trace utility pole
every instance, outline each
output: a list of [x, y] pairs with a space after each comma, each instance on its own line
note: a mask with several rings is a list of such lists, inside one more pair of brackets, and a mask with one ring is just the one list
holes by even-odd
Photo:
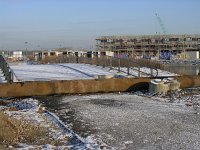
[[25, 45], [25, 53], [26, 59], [27, 61], [27, 54], [28, 56], [27, 47], [28, 42], [26, 40]]
[[183, 48], [184, 56], [184, 61], [186, 58], [186, 52], [185, 48], [186, 40], [187, 39], [185, 35], [184, 36], [184, 40], [183, 44], [185, 44], [183, 46], [184, 50]]

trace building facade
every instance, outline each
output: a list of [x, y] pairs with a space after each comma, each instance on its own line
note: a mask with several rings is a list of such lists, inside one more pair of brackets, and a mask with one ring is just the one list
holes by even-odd
[[34, 54], [35, 61], [42, 61], [40, 60], [47, 58], [45, 57], [58, 56], [67, 55], [67, 56], [71, 55], [70, 56], [82, 57], [80, 56], [86, 56], [86, 55], [88, 51], [86, 50], [69, 50], [71, 49], [62, 50], [56, 49], [58, 50], [52, 50], [48, 51], [50, 50], [35, 51]]
[[[101, 54], [105, 54], [108, 52], [113, 52], [114, 56], [119, 55], [123, 55], [126, 57], [147, 57], [147, 58], [159, 56], [159, 58], [163, 58], [164, 59], [173, 56], [183, 58], [194, 59], [199, 59], [200, 41], [200, 35], [140, 35], [138, 36], [103, 36], [96, 39], [96, 43], [97, 49]], [[191, 55], [192, 57], [189, 56]]]

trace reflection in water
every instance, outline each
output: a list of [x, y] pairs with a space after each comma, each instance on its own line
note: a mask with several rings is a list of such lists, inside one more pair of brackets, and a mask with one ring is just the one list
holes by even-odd
[[166, 70], [171, 72], [176, 73], [183, 75], [198, 75], [199, 73], [199, 69], [200, 67], [197, 65], [198, 66], [194, 65], [189, 65], [191, 66], [187, 65], [183, 66], [185, 65], [178, 65], [180, 66], [176, 65], [167, 65], [169, 66], [165, 66], [165, 68]]
[[50, 111], [56, 114], [59, 118], [62, 121], [74, 132], [78, 134], [80, 136], [85, 138], [86, 137], [97, 132], [96, 131], [94, 128], [93, 129], [89, 122], [87, 122], [80, 117], [80, 115], [75, 114], [77, 113], [75, 109], [72, 106], [71, 108], [70, 102], [64, 102], [63, 100], [63, 96], [49, 96], [47, 97], [37, 97], [36, 99], [45, 107]]

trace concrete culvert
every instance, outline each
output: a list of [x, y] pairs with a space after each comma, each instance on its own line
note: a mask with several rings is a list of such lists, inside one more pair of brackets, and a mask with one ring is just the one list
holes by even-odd
[[127, 92], [134, 92], [139, 91], [144, 92], [148, 91], [149, 87], [149, 83], [147, 82], [140, 82], [142, 83], [137, 83], [132, 86], [128, 88]]

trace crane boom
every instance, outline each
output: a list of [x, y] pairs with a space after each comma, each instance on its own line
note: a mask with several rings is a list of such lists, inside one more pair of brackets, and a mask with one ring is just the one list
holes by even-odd
[[167, 31], [160, 17], [156, 12], [155, 15], [160, 26], [163, 33], [163, 34], [167, 34]]

